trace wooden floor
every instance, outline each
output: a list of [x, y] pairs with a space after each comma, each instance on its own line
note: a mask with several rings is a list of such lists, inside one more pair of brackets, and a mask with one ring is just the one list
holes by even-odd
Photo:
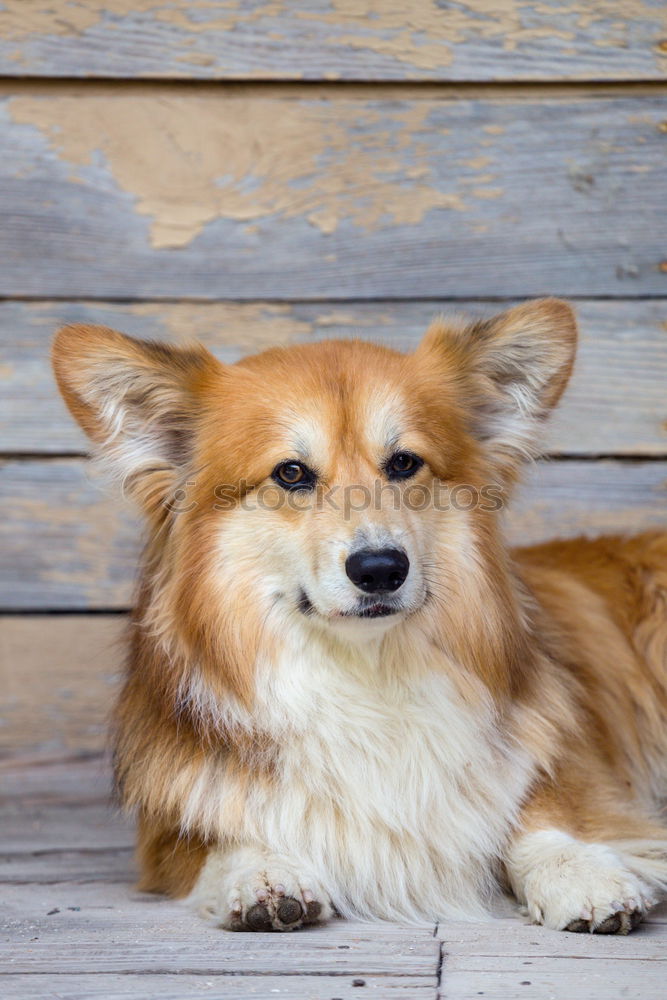
[[109, 778], [103, 757], [41, 758], [2, 766], [0, 874], [2, 909], [0, 956], [0, 995], [4, 1000], [62, 998], [180, 998], [316, 998], [320, 1000], [362, 1000], [366, 996], [423, 1000], [477, 998], [562, 998], [659, 1000], [667, 995], [667, 906], [655, 912], [649, 922], [628, 938], [597, 937], [557, 933], [530, 925], [510, 913], [487, 924], [448, 923], [420, 928], [335, 921], [327, 927], [286, 934], [232, 934], [207, 926], [181, 904], [138, 893], [133, 889], [132, 831], [109, 804]]

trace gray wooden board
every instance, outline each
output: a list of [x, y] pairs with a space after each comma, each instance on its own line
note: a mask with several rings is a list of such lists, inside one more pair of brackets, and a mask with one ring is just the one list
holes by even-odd
[[476, 97], [358, 93], [274, 94], [245, 88], [223, 95], [215, 87], [70, 85], [59, 88], [5, 84], [0, 99], [0, 209], [2, 213], [0, 295], [41, 297], [307, 299], [521, 296], [545, 293], [618, 297], [665, 294], [667, 279], [663, 234], [656, 221], [667, 198], [665, 161], [667, 103], [663, 93], [636, 91], [624, 95], [529, 94]]
[[[630, 938], [628, 945], [629, 956], [625, 959], [587, 956], [573, 958], [568, 952], [567, 942], [562, 943], [564, 954], [557, 957], [526, 960], [507, 959], [498, 955], [475, 961], [453, 959], [445, 960], [442, 972], [442, 986], [438, 1000], [478, 1000], [481, 996], [489, 1000], [580, 1000], [664, 1000], [667, 969], [666, 961], [635, 958], [633, 954], [636, 939]], [[660, 943], [664, 957], [667, 936], [662, 934]]]
[[[127, 505], [100, 491], [91, 479], [90, 466], [82, 459], [55, 459], [48, 461], [6, 461], [0, 465], [0, 500], [4, 515], [0, 525], [0, 544], [5, 557], [0, 568], [0, 604], [5, 610], [47, 608], [74, 609], [127, 607], [131, 601], [138, 551], [138, 524]], [[508, 537], [518, 545], [552, 537], [609, 532], [630, 532], [667, 526], [666, 496], [667, 462], [569, 461], [540, 463], [528, 470], [529, 485], [523, 488], [508, 511]]]
[[41, 851], [14, 853], [5, 853], [0, 842], [0, 884], [26, 885], [60, 883], [66, 881], [73, 885], [88, 883], [130, 883], [136, 880], [137, 875], [133, 860], [133, 847], [78, 850], [57, 849], [53, 851]]
[[667, 908], [663, 904], [657, 912], [658, 918], [640, 925], [637, 933], [628, 936], [567, 934], [532, 924], [520, 917], [497, 919], [490, 923], [445, 921], [439, 925], [437, 935], [443, 944], [444, 965], [457, 962], [463, 967], [467, 964], [490, 962], [496, 956], [502, 956], [518, 965], [520, 960], [533, 960], [554, 959], [565, 956], [578, 960], [599, 959], [667, 961], [665, 946], [667, 929], [663, 921]]
[[[602, 960], [666, 962], [666, 924], [649, 922], [628, 938], [614, 936], [570, 935], [525, 923], [521, 918], [441, 925], [435, 938], [433, 928], [407, 927], [391, 924], [366, 924], [336, 919], [323, 928], [310, 928], [289, 938], [289, 953], [277, 967], [285, 936], [272, 934], [236, 935], [205, 924], [184, 903], [136, 892], [129, 884], [63, 882], [50, 884], [3, 885], [3, 935], [0, 945], [0, 964], [10, 963], [13, 972], [191, 972], [219, 971], [227, 974], [272, 973], [279, 967], [282, 973], [351, 973], [420, 975], [429, 970], [442, 942], [445, 962], [457, 962], [463, 967], [505, 956], [507, 965], [567, 956], [574, 960]], [[74, 959], [59, 943], [68, 938], [78, 940], [78, 952]]]
[[[0, 803], [0, 855], [14, 857], [27, 854], [40, 856], [46, 859], [62, 851], [117, 851], [130, 849], [133, 844], [132, 822], [122, 816], [110, 803], [97, 802], [75, 806], [55, 803], [43, 804], [22, 801], [17, 803]], [[111, 788], [111, 779], [109, 775], [107, 788], [110, 798]]]
[[[199, 337], [225, 363], [272, 345], [337, 337], [358, 336], [404, 350], [413, 349], [436, 314], [488, 316], [506, 307], [507, 303], [450, 302], [274, 303], [179, 303], [25, 302], [0, 302], [0, 452], [51, 453], [86, 450], [86, 440], [58, 396], [48, 359], [50, 343], [56, 329], [65, 323], [95, 323], [114, 327], [139, 337], [171, 341]], [[575, 303], [580, 325], [581, 339], [574, 377], [545, 437], [550, 453], [663, 455], [667, 450], [667, 300], [648, 300], [582, 301]]]
[[[98, 753], [89, 755], [79, 754], [61, 758], [21, 755], [20, 760], [6, 760], [0, 763], [0, 808], [9, 810], [24, 808], [29, 811], [37, 806], [67, 808], [75, 818], [81, 805], [108, 805], [110, 796], [110, 769], [108, 760]], [[48, 630], [54, 619], [50, 616], [44, 616], [41, 637], [42, 649], [48, 651]], [[78, 664], [81, 671], [81, 683], [86, 684], [85, 671], [88, 660], [80, 657]], [[100, 646], [91, 642], [91, 657]]]
[[[286, 1000], [359, 1000], [369, 996], [384, 1000], [434, 1000], [436, 993], [436, 973], [420, 976], [372, 975], [356, 976], [344, 974], [334, 976], [322, 975], [260, 975], [226, 976], [213, 971], [198, 976], [177, 974], [168, 975], [140, 974], [61, 974], [3, 975], [0, 971], [0, 991], [4, 1000], [125, 1000], [129, 998], [145, 1000], [184, 1000], [203, 997], [209, 1000], [275, 1000], [282, 997]], [[287, 950], [291, 943], [285, 940], [284, 946]]]
[[[372, 925], [335, 920], [324, 928], [311, 928], [291, 936], [287, 948], [283, 934], [233, 934], [205, 924], [184, 903], [133, 892], [128, 885], [101, 883], [64, 883], [51, 885], [3, 885], [4, 926], [0, 947], [0, 965], [16, 973], [155, 972], [250, 974], [292, 974], [379, 975], [387, 973], [409, 976], [434, 975], [439, 959], [439, 942], [433, 937], [433, 927], [415, 928], [390, 924]], [[68, 940], [78, 942], [75, 956], [64, 945]]]
[[550, 2], [493, 3], [488, 0], [468, 0], [464, 3], [422, 0], [407, 7], [376, 0], [354, 3], [308, 0], [296, 4], [287, 0], [154, 0], [51, 0], [49, 4], [26, 0], [5, 0], [0, 11], [0, 73], [10, 75], [148, 77], [182, 77], [196, 79], [235, 79], [239, 78], [392, 80], [645, 79], [665, 76], [665, 50], [660, 45], [667, 36], [667, 18], [660, 2], [608, 2], [591, 5], [582, 0]]
[[106, 736], [109, 699], [123, 660], [123, 620], [88, 616], [41, 619], [21, 616], [17, 618], [0, 618], [0, 674], [2, 689], [2, 705], [0, 735], [0, 759], [7, 754], [30, 753], [50, 756], [103, 750]]

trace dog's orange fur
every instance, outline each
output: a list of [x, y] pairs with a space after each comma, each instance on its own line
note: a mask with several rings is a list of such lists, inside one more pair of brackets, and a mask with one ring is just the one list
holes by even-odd
[[[115, 714], [116, 777], [124, 803], [139, 810], [139, 850], [143, 888], [184, 896], [194, 888], [211, 849], [241, 840], [253, 796], [279, 794], [280, 742], [265, 724], [215, 723], [182, 695], [194, 671], [212, 703], [234, 702], [252, 721], [258, 682], [257, 662], [264, 649], [264, 610], [249, 576], [219, 578], [219, 552], [213, 540], [230, 513], [214, 509], [213, 497], [217, 484], [236, 484], [235, 510], [243, 489], [253, 492], [282, 457], [286, 405], [308, 424], [327, 429], [328, 458], [320, 461], [323, 484], [369, 484], [378, 477], [378, 457], [362, 434], [370, 397], [401, 412], [402, 444], [426, 460], [413, 482], [483, 485], [493, 481], [510, 490], [530, 441], [487, 429], [512, 405], [506, 389], [527, 368], [524, 410], [533, 398], [535, 424], [556, 404], [570, 375], [576, 330], [568, 307], [551, 299], [523, 306], [490, 323], [459, 326], [436, 321], [415, 354], [408, 356], [362, 342], [330, 342], [272, 350], [227, 367], [200, 348], [179, 349], [140, 344], [104, 328], [68, 327], [59, 333], [54, 349], [55, 374], [69, 408], [96, 444], [122, 467], [126, 486], [146, 513], [149, 529], [126, 678]], [[667, 833], [655, 810], [667, 784], [667, 534], [555, 542], [507, 553], [495, 511], [476, 509], [464, 524], [475, 556], [444, 593], [417, 609], [410, 619], [442, 657], [442, 667], [470, 711], [490, 695], [500, 727], [534, 761], [518, 818], [507, 831], [507, 853], [500, 856], [511, 868], [512, 846], [526, 832], [556, 829], [586, 843], [651, 842], [645, 855], [662, 859]], [[297, 503], [264, 521], [267, 538], [296, 537], [317, 572], [321, 539], [334, 530], [334, 514], [321, 507], [312, 535], [305, 534], [306, 514]], [[419, 513], [418, 529], [438, 553], [455, 552], [463, 524], [431, 509]], [[198, 782], [227, 789], [224, 817], [183, 815], [190, 791]], [[192, 511], [173, 514], [164, 499], [187, 480]], [[139, 459], [130, 457], [137, 437], [153, 435]], [[270, 654], [277, 660], [285, 638], [273, 631]]]

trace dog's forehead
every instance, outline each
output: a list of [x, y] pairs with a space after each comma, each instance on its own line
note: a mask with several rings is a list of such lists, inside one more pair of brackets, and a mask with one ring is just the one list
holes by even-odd
[[252, 397], [263, 413], [262, 423], [266, 427], [270, 416], [272, 444], [285, 452], [317, 460], [324, 465], [342, 451], [348, 454], [358, 452], [373, 456], [386, 451], [403, 433], [409, 408], [406, 401], [406, 356], [392, 350], [359, 341], [325, 341], [317, 343], [274, 349], [244, 360], [239, 366], [252, 372]]
[[406, 406], [402, 391], [392, 384], [371, 384], [357, 385], [353, 391], [346, 393], [331, 393], [327, 399], [315, 396], [302, 402], [298, 407], [290, 407], [280, 421], [286, 442], [295, 454], [325, 462], [333, 461], [337, 453], [343, 450], [348, 453], [360, 452], [375, 455], [391, 450], [399, 441], [406, 425]]

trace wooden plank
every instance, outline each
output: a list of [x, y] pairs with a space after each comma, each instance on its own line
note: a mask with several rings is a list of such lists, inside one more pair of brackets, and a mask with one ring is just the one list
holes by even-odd
[[[0, 448], [0, 452], [51, 453], [86, 450], [86, 441], [60, 400], [46, 359], [54, 329], [66, 322], [106, 324], [139, 337], [176, 341], [195, 335], [226, 363], [275, 344], [354, 336], [386, 344], [400, 350], [413, 350], [432, 318], [440, 311], [452, 314], [489, 315], [505, 307], [505, 303], [450, 302], [272, 303], [187, 303], [7, 302], [0, 303]], [[581, 327], [581, 341], [574, 378], [548, 430], [546, 444], [549, 453], [660, 455], [667, 451], [665, 386], [667, 382], [667, 300], [582, 301], [575, 303]]]
[[662, 905], [653, 912], [646, 923], [628, 937], [562, 934], [515, 919], [496, 920], [488, 924], [441, 923], [437, 931], [443, 947], [441, 998], [449, 1000], [467, 1000], [480, 995], [506, 1000], [528, 997], [543, 1000], [559, 997], [585, 996], [587, 1000], [606, 1000], [611, 996], [627, 997], [631, 1000], [656, 1000], [664, 995], [664, 981], [667, 970], [667, 926], [664, 922], [667, 905]]
[[[0, 826], [2, 833], [0, 848], [6, 855], [31, 855], [54, 856], [63, 851], [95, 852], [129, 850], [134, 842], [133, 822], [121, 814], [111, 797], [112, 781], [110, 762], [96, 757], [74, 756], [68, 759], [45, 757], [38, 761], [21, 754], [21, 744], [13, 733], [4, 741], [14, 746], [16, 757], [0, 764]], [[90, 657], [82, 655], [74, 642], [71, 672], [72, 681], [78, 671], [77, 687], [84, 688], [88, 680]], [[45, 616], [33, 621], [37, 637], [33, 647], [48, 651], [50, 626], [59, 620]], [[63, 724], [76, 729], [78, 722], [76, 711], [68, 717], [63, 711]], [[103, 641], [105, 622], [102, 616], [95, 616], [99, 640]], [[68, 616], [71, 634], [74, 639], [79, 620], [78, 616]], [[38, 690], [31, 699], [36, 711], [41, 700]], [[30, 687], [27, 683], [23, 698], [30, 699]], [[95, 643], [91, 636], [90, 652], [95, 655]]]
[[[129, 998], [145, 1000], [185, 1000], [204, 996], [213, 1000], [274, 1000], [281, 997], [291, 1000], [355, 1000], [368, 995], [387, 1000], [433, 1000], [436, 990], [436, 975], [420, 977], [385, 975], [296, 976], [262, 975], [227, 976], [210, 971], [203, 975], [195, 976], [187, 975], [115, 974], [89, 975], [59, 974], [55, 979], [48, 973], [28, 975], [0, 975], [0, 989], [5, 1000], [125, 1000]], [[358, 987], [363, 985], [367, 988], [361, 995]]]
[[[367, 924], [335, 920], [323, 928], [312, 928], [290, 936], [287, 948], [283, 934], [231, 934], [205, 924], [181, 903], [131, 891], [127, 885], [62, 883], [58, 885], [2, 886], [6, 923], [0, 946], [0, 966], [15, 973], [158, 973], [248, 975], [256, 974], [363, 976], [368, 975], [435, 976], [439, 957], [439, 942], [433, 937], [433, 927], [409, 928], [392, 924]], [[61, 946], [65, 940], [76, 941], [76, 952]]]
[[5, 555], [0, 570], [0, 590], [8, 608], [58, 607], [63, 608], [125, 607], [130, 604], [138, 550], [137, 521], [126, 506], [103, 494], [90, 482], [88, 468], [79, 460], [46, 462], [6, 462], [0, 465], [0, 499], [14, 513], [0, 523], [0, 545]]
[[62, 618], [34, 619], [29, 617], [0, 618], [0, 670], [3, 694], [2, 756], [6, 754], [60, 755], [101, 752], [105, 745], [109, 702], [123, 658], [122, 639], [124, 620], [79, 616]]
[[502, 93], [464, 99], [453, 94], [370, 95], [365, 88], [352, 97], [329, 91], [308, 96], [239, 89], [222, 99], [216, 87], [23, 86], [5, 84], [0, 101], [0, 207], [4, 220], [0, 235], [0, 295], [114, 298], [292, 299], [517, 297], [544, 293], [597, 296], [660, 295], [667, 287], [663, 234], [655, 223], [666, 198], [664, 96], [653, 91], [595, 96]]
[[104, 0], [35, 2], [4, 0], [0, 17], [0, 72], [6, 75], [162, 77], [201, 79], [234, 79], [473, 80], [664, 79], [667, 20], [661, 3], [612, 1], [592, 6], [584, 0], [493, 4], [486, 0], [446, 3], [429, 0], [404, 8], [378, 0], [357, 3], [310, 0], [298, 3], [258, 0]]
[[[111, 801], [112, 779], [109, 764], [98, 759], [78, 760], [27, 765], [20, 760], [29, 748], [29, 738], [17, 731], [11, 708], [19, 701], [27, 718], [31, 707], [38, 716], [49, 702], [47, 678], [57, 683], [65, 656], [50, 657], [52, 648], [64, 654], [64, 639], [67, 634], [72, 639], [68, 676], [74, 698], [64, 707], [58, 706], [58, 726], [65, 735], [79, 731], [83, 704], [87, 701], [97, 716], [108, 710], [110, 691], [99, 691], [100, 704], [94, 704], [88, 691], [91, 662], [95, 660], [97, 645], [103, 645], [113, 619], [69, 617], [65, 619], [51, 618], [0, 620], [0, 626], [18, 626], [19, 636], [31, 629], [33, 634], [26, 659], [42, 662], [42, 677], [31, 669], [22, 685], [14, 685], [21, 698], [3, 696], [2, 715], [10, 724], [3, 726], [4, 745], [17, 759], [4, 762], [1, 777], [4, 794], [0, 801], [0, 883], [17, 884], [132, 882], [137, 878], [134, 863], [134, 825]], [[88, 623], [85, 646], [80, 640], [79, 629]], [[13, 665], [24, 663], [19, 649]], [[55, 645], [50, 639], [56, 633]]]
[[[20, 803], [0, 804], [2, 835], [0, 849], [5, 855], [38, 854], [46, 859], [62, 851], [117, 851], [131, 849], [133, 842], [132, 823], [120, 816], [117, 809], [109, 803], [96, 803], [75, 806], [56, 803]], [[108, 776], [106, 790], [109, 799], [111, 794], [111, 777]]]
[[650, 529], [667, 529], [667, 463], [620, 462], [606, 460], [597, 462], [565, 461], [538, 463], [528, 470], [525, 486], [521, 487], [507, 511], [508, 536], [513, 544], [526, 545], [556, 537], [594, 536], [605, 533], [632, 533]]
[[[74, 817], [82, 806], [101, 805], [108, 807], [110, 799], [110, 762], [99, 754], [76, 754], [66, 757], [55, 757], [51, 755], [38, 757], [30, 755], [19, 758], [0, 761], [0, 806], [4, 812], [41, 807], [66, 808]], [[78, 664], [82, 672], [80, 684], [86, 682], [85, 671], [88, 667], [88, 658]], [[48, 649], [48, 628], [41, 630], [41, 641]], [[45, 615], [43, 620], [47, 625], [54, 619]]]
[[[6, 922], [0, 948], [0, 962], [17, 974], [49, 972], [54, 975], [82, 973], [178, 972], [182, 974], [221, 973], [228, 975], [269, 974], [298, 975], [432, 975], [437, 967], [440, 941], [429, 927], [408, 928], [392, 924], [367, 924], [337, 920], [321, 928], [311, 928], [290, 937], [287, 949], [284, 935], [233, 935], [204, 924], [181, 903], [134, 892], [126, 885], [103, 883], [64, 883], [49, 885], [3, 885]], [[581, 935], [576, 937], [540, 927], [526, 927], [519, 920], [507, 921], [501, 938], [494, 935], [498, 922], [467, 924], [465, 934], [477, 941], [477, 952], [466, 953], [448, 936], [444, 941], [444, 986], [450, 968], [491, 970], [493, 964], [510, 971], [526, 962], [538, 965], [566, 956], [583, 970], [587, 964], [605, 961], [619, 966], [638, 962], [661, 967], [663, 978], [666, 972], [665, 941], [667, 937], [666, 924], [648, 924], [631, 937]], [[75, 954], [62, 946], [68, 940], [77, 942]], [[530, 940], [540, 941], [539, 947], [530, 944]]]
[[[0, 465], [0, 498], [5, 516], [0, 524], [0, 546], [6, 555], [0, 568], [0, 606], [6, 610], [48, 608], [70, 609], [123, 608], [130, 605], [138, 550], [136, 521], [127, 506], [99, 492], [89, 478], [89, 468], [81, 458], [47, 461], [6, 461]], [[575, 461], [542, 462], [528, 471], [529, 484], [522, 490], [508, 513], [509, 538], [516, 544], [527, 544], [555, 536], [572, 537], [582, 533], [625, 532], [667, 527], [665, 500], [667, 462]]]
[[[461, 960], [454, 958], [446, 960], [443, 969], [443, 988], [440, 994], [442, 1000], [471, 1000], [481, 995], [496, 1000], [550, 1000], [557, 998], [583, 997], [587, 1000], [607, 1000], [611, 997], [621, 997], [625, 1000], [660, 1000], [664, 997], [667, 966], [666, 961], [633, 958], [632, 953], [636, 937], [630, 937], [626, 948], [630, 953], [627, 959], [616, 960], [606, 957], [574, 959], [567, 953], [559, 957], [517, 962], [503, 957]], [[660, 940], [663, 956], [667, 937], [663, 934]], [[563, 951], [569, 951], [567, 944], [562, 942]]]
[[47, 852], [22, 852], [18, 853], [0, 852], [0, 885], [45, 885], [67, 882], [73, 885], [92, 883], [119, 883], [125, 885], [136, 881], [137, 874], [133, 859], [134, 850], [132, 846], [122, 848], [89, 849], [85, 851], [60, 849]]
[[[665, 948], [667, 926], [660, 920], [653, 920], [641, 925], [637, 932], [629, 936], [568, 934], [532, 924], [517, 916], [486, 922], [461, 922], [447, 921], [439, 923], [437, 935], [443, 946], [445, 978], [447, 983], [447, 970], [455, 968], [455, 962], [464, 968], [477, 962], [488, 967], [501, 956], [506, 961], [505, 968], [518, 967], [525, 961], [529, 963], [568, 957], [574, 961], [617, 960], [621, 962], [640, 960], [666, 963], [667, 959]], [[659, 908], [664, 918], [665, 907]], [[667, 967], [663, 966], [663, 977], [667, 971]]]

